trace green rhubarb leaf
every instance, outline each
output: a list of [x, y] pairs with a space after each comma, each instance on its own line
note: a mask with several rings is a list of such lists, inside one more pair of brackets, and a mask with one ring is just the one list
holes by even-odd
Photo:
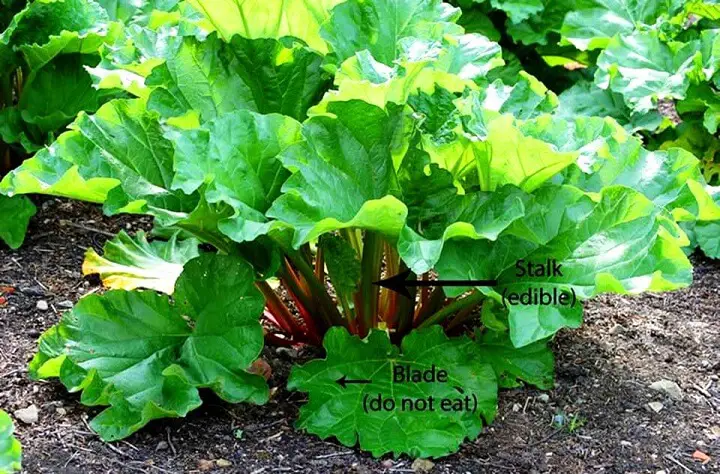
[[10, 474], [21, 470], [22, 454], [22, 449], [19, 441], [13, 436], [14, 432], [14, 428], [12, 420], [6, 412], [0, 410], [0, 474]]
[[9, 195], [22, 194], [45, 194], [98, 203], [103, 203], [109, 191], [118, 185], [118, 180], [110, 177], [96, 177], [92, 166], [81, 168], [73, 162], [82, 163], [101, 162], [103, 158], [93, 145], [75, 132], [69, 132], [60, 136], [51, 146], [40, 151], [32, 158], [26, 160], [17, 168], [11, 171], [0, 183], [0, 193]]
[[611, 117], [632, 133], [640, 130], [655, 131], [663, 124], [663, 118], [659, 112], [651, 111], [645, 114], [639, 114], [634, 112], [626, 105], [622, 95], [611, 90], [600, 88], [590, 81], [579, 81], [570, 88], [562, 92], [558, 98], [559, 105], [556, 114], [560, 118], [571, 120], [579, 116]]
[[22, 244], [24, 240], [30, 220], [36, 213], [36, 208], [30, 200], [23, 196], [7, 197], [0, 194], [0, 240], [6, 243], [10, 248], [15, 249], [19, 248]]
[[514, 347], [507, 333], [488, 330], [478, 337], [478, 341], [483, 359], [491, 365], [496, 373], [500, 387], [505, 388], [511, 388], [519, 386], [524, 382], [531, 384], [541, 389], [549, 390], [554, 386], [554, 355], [544, 340], [519, 348]]
[[377, 0], [369, 3], [359, 0], [348, 0], [335, 7], [330, 18], [322, 27], [322, 34], [341, 63], [359, 51], [368, 50], [377, 61], [389, 65], [399, 58], [399, 42], [404, 38], [414, 37], [430, 40], [440, 40], [444, 34], [462, 34], [462, 27], [453, 23], [460, 17], [460, 10], [438, 0]]
[[205, 121], [224, 113], [242, 109], [263, 113], [281, 113], [300, 120], [304, 119], [308, 108], [314, 103], [326, 84], [326, 79], [321, 68], [322, 57], [296, 42], [267, 39], [252, 40], [236, 36], [227, 43], [212, 35], [203, 41], [190, 37], [184, 38], [166, 54], [164, 63], [154, 69], [146, 81], [146, 85], [154, 88], [149, 99], [148, 107], [158, 111], [165, 117], [180, 116], [192, 110], [198, 112]]
[[[513, 186], [505, 186], [493, 192], [478, 192], [462, 195], [458, 195], [450, 173], [429, 162], [428, 156], [408, 154], [400, 171], [401, 184], [403, 188], [404, 201], [408, 207], [408, 220], [399, 237], [397, 247], [402, 260], [417, 274], [425, 273], [434, 267], [440, 257], [445, 241], [457, 238], [484, 239], [495, 240], [510, 224], [524, 215], [525, 211], [524, 203], [529, 197], [519, 189]], [[425, 169], [429, 166], [429, 174]]]
[[299, 38], [313, 48], [322, 53], [328, 53], [327, 43], [321, 38], [320, 27], [329, 18], [331, 9], [343, 0], [288, 0], [248, 0], [241, 2], [233, 0], [189, 0], [190, 4], [207, 19], [210, 25], [224, 40], [230, 41], [235, 34], [249, 39], [267, 38], [278, 39], [288, 36]]
[[563, 174], [561, 183], [572, 185], [589, 192], [599, 192], [610, 185], [624, 185], [640, 192], [657, 205], [672, 212], [676, 220], [685, 221], [700, 219], [707, 221], [720, 219], [720, 208], [713, 200], [705, 186], [700, 162], [691, 153], [680, 148], [673, 148], [651, 152], [644, 149], [640, 139], [619, 135], [617, 140], [608, 140], [599, 157], [589, 169], [582, 170], [576, 166], [569, 167]]
[[130, 290], [140, 288], [153, 289], [163, 293], [172, 294], [177, 279], [183, 271], [183, 264], [198, 256], [198, 241], [194, 239], [179, 240], [176, 233], [167, 241], [155, 240], [149, 243], [144, 232], [140, 230], [133, 238], [122, 230], [115, 238], [106, 242], [103, 249], [103, 256], [99, 255], [92, 247], [86, 251], [82, 269], [84, 275], [98, 274], [107, 288]]
[[235, 209], [235, 214], [218, 222], [219, 230], [237, 242], [253, 240], [258, 236], [267, 233], [273, 224], [267, 221], [264, 214], [279, 195], [284, 182], [290, 174], [283, 166], [278, 156], [291, 146], [301, 141], [300, 124], [291, 118], [277, 114], [263, 115], [243, 110], [223, 114], [198, 129], [173, 131], [167, 135], [175, 144], [175, 175], [173, 179], [173, 189], [180, 189], [189, 195], [204, 185], [202, 192], [209, 204], [223, 202]]
[[[391, 344], [386, 332], [374, 330], [364, 339], [351, 335], [343, 328], [331, 328], [325, 336], [324, 345], [327, 355], [325, 359], [313, 361], [293, 368], [288, 384], [289, 389], [309, 393], [309, 402], [301, 408], [297, 426], [323, 438], [334, 437], [347, 447], [356, 445], [378, 457], [386, 453], [407, 454], [413, 457], [440, 457], [455, 452], [466, 438], [475, 439], [482, 430], [483, 420], [488, 423], [495, 417], [497, 398], [497, 382], [492, 368], [483, 359], [477, 345], [467, 337], [449, 339], [439, 326], [414, 331], [404, 338], [400, 348]], [[419, 370], [429, 369], [433, 366], [447, 371], [448, 383], [413, 382], [401, 383], [393, 381], [394, 367], [407, 366]], [[443, 411], [440, 405], [443, 399], [458, 401], [466, 397], [477, 402], [477, 411]], [[378, 397], [395, 401], [395, 408], [385, 411], [365, 411], [363, 407]], [[434, 398], [434, 409], [422, 411], [408, 410], [408, 403], [430, 397]], [[337, 382], [343, 377], [352, 380], [371, 380], [370, 384], [348, 384], [344, 387]], [[407, 405], [403, 411], [402, 399]]]
[[[517, 348], [551, 336], [563, 327], [578, 327], [582, 320], [582, 301], [601, 293], [635, 294], [646, 291], [666, 291], [688, 286], [692, 279], [691, 266], [681, 248], [682, 241], [667, 231], [668, 222], [663, 210], [637, 191], [619, 186], [604, 187], [594, 203], [576, 188], [547, 186], [536, 192], [535, 203], [528, 204], [525, 218], [515, 223], [490, 246], [485, 240], [447, 242], [437, 267], [440, 277], [447, 279], [498, 279], [498, 287], [479, 289], [501, 302], [503, 294], [555, 289], [573, 294], [577, 300], [576, 305], [509, 305], [510, 338]], [[562, 276], [532, 277], [517, 273], [516, 262], [521, 259], [537, 263], [553, 259], [562, 266]], [[461, 293], [461, 288], [449, 294]]]
[[236, 257], [207, 254], [189, 261], [176, 284], [173, 303], [168, 296], [148, 291], [112, 290], [102, 295], [91, 295], [83, 299], [70, 311], [64, 314], [60, 323], [40, 337], [40, 351], [31, 364], [31, 375], [42, 378], [59, 377], [70, 391], [83, 391], [81, 401], [88, 405], [110, 405], [90, 423], [104, 440], [110, 441], [125, 438], [154, 419], [184, 416], [202, 403], [197, 388], [209, 387], [226, 401], [262, 403], [267, 400], [268, 390], [263, 378], [246, 371], [262, 350], [263, 334], [259, 319], [264, 303], [262, 296], [254, 286], [254, 276], [250, 265]]
[[30, 3], [26, 9], [19, 13], [4, 35], [6, 41], [0, 40], [0, 44], [4, 42], [13, 46], [20, 51], [31, 70], [38, 69], [60, 54], [69, 53], [95, 54], [102, 44], [111, 42], [119, 35], [120, 25], [110, 22], [107, 12], [93, 0], [39, 0]]
[[635, 112], [646, 113], [655, 109], [658, 100], [667, 99], [683, 99], [691, 82], [691, 76], [702, 74], [702, 57], [698, 42], [682, 43], [664, 43], [657, 31], [640, 31], [627, 36], [619, 36], [612, 39], [597, 60], [598, 69], [595, 78], [596, 85], [603, 89], [609, 89], [622, 95], [625, 101]]
[[[582, 50], [591, 49], [605, 48], [613, 37], [617, 35], [622, 36], [631, 34], [640, 27], [653, 25], [672, 16], [682, 9], [685, 0], [580, 0], [566, 16], [561, 31], [563, 38]], [[650, 58], [639, 54], [637, 58]]]
[[429, 40], [418, 38], [406, 38], [398, 44], [399, 57], [391, 67], [377, 60], [369, 51], [365, 50], [356, 53], [343, 62], [335, 75], [336, 90], [332, 90], [326, 93], [321, 102], [309, 111], [313, 114], [325, 112], [328, 102], [337, 101], [362, 100], [382, 108], [389, 102], [400, 104], [407, 103], [411, 95], [419, 93], [433, 94], [436, 89], [456, 93], [462, 92], [467, 88], [476, 89], [475, 80], [483, 77], [503, 64], [499, 45], [480, 35], [475, 34], [445, 35], [439, 40]]
[[25, 84], [19, 101], [18, 108], [24, 121], [36, 125], [44, 135], [54, 132], [72, 122], [80, 111], [95, 112], [103, 103], [117, 95], [115, 91], [105, 90], [97, 90], [93, 88], [91, 78], [83, 67], [95, 63], [92, 57], [75, 54], [68, 54], [57, 58], [31, 74]]
[[183, 272], [177, 282], [174, 297], [177, 307], [183, 314], [189, 315], [193, 322], [193, 331], [182, 346], [179, 362], [192, 384], [198, 387], [209, 388], [226, 401], [236, 403], [246, 401], [258, 404], [266, 403], [269, 395], [267, 384], [262, 376], [246, 372], [259, 356], [264, 344], [264, 332], [259, 320], [265, 305], [264, 297], [255, 286], [253, 269], [240, 258], [215, 255], [204, 255], [187, 263]]
[[541, 12], [546, 8], [542, 0], [490, 0], [492, 7], [496, 9], [503, 10], [507, 15], [509, 20], [513, 23], [520, 23]]
[[314, 116], [303, 124], [302, 133], [306, 141], [291, 146], [280, 157], [285, 167], [295, 172], [282, 187], [283, 194], [274, 202], [267, 215], [289, 224], [295, 230], [294, 245], [298, 246], [330, 231], [351, 227], [378, 231], [391, 238], [396, 238], [405, 220], [407, 209], [395, 196], [399, 193], [399, 186], [393, 163], [393, 154], [403, 152], [404, 117], [401, 107], [391, 104], [384, 110], [361, 101], [329, 103], [328, 108], [332, 116]]
[[[187, 215], [197, 205], [197, 196], [171, 189], [174, 175], [173, 162], [174, 151], [172, 143], [164, 137], [157, 114], [147, 111], [143, 99], [115, 100], [104, 105], [93, 115], [81, 114], [71, 127], [76, 130], [66, 140], [77, 141], [75, 148], [65, 147], [60, 150], [67, 153], [63, 158], [80, 166], [81, 173], [87, 176], [111, 178], [118, 180], [120, 184], [109, 192], [105, 204], [105, 211], [111, 214], [123, 212], [151, 214], [163, 221], [175, 221]], [[83, 156], [79, 156], [77, 148], [82, 148]]]

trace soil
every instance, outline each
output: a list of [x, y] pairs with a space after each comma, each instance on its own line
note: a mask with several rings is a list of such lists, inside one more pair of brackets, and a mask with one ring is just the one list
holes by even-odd
[[[586, 322], [580, 330], [560, 332], [553, 344], [557, 359], [557, 388], [544, 394], [530, 387], [501, 392], [497, 421], [474, 442], [465, 444], [458, 454], [434, 461], [431, 473], [657, 473], [720, 472], [720, 327], [720, 263], [695, 256], [695, 281], [691, 288], [673, 293], [632, 298], [602, 297], [587, 304]], [[292, 425], [304, 396], [284, 390], [283, 381], [297, 356], [293, 351], [265, 349], [265, 356], [274, 371], [270, 383], [277, 390], [267, 406], [231, 405], [204, 393], [204, 405], [184, 419], [156, 421], [125, 441], [107, 445], [91, 432], [86, 421], [99, 411], [79, 404], [77, 395], [68, 394], [58, 382], [34, 382], [27, 378], [26, 368], [40, 333], [58, 320], [62, 311], [85, 293], [99, 290], [97, 278], [81, 276], [81, 265], [86, 247], [100, 248], [105, 240], [120, 229], [131, 231], [147, 227], [147, 221], [133, 217], [105, 218], [96, 206], [52, 199], [41, 201], [24, 246], [15, 252], [0, 247], [0, 286], [9, 285], [17, 289], [0, 308], [0, 408], [10, 412], [35, 404], [40, 412], [38, 424], [17, 423], [17, 433], [24, 447], [24, 467], [28, 473], [167, 473], [213, 471], [231, 473], [407, 473], [423, 467], [404, 457], [375, 459], [354, 449], [293, 430]], [[678, 383], [684, 398], [676, 401], [648, 386], [662, 378]], [[712, 458], [704, 464], [692, 457], [698, 450]], [[552, 422], [560, 417], [574, 422], [558, 429]], [[662, 408], [658, 413], [647, 407], [648, 402], [661, 402]], [[46, 312], [37, 308], [39, 299], [50, 304]]]

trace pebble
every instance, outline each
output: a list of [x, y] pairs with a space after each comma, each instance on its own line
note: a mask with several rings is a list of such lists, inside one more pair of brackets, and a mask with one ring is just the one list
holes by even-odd
[[512, 411], [514, 412], [518, 412], [522, 409], [522, 405], [521, 405], [518, 403], [514, 403], [512, 407]]
[[550, 399], [549, 395], [544, 393], [542, 395], [541, 393], [538, 397], [539, 400], [544, 403], [548, 403]]
[[36, 304], [36, 308], [41, 311], [47, 311], [49, 308], [47, 301], [43, 300], [38, 300]]
[[232, 462], [229, 461], [224, 459], [219, 459], [215, 461], [215, 464], [220, 468], [225, 468], [230, 467], [232, 466]]
[[56, 407], [56, 413], [60, 416], [64, 416], [67, 414], [67, 410], [66, 409], [62, 407], [58, 407], [57, 409]]
[[656, 413], [659, 413], [664, 407], [664, 405], [660, 402], [649, 402], [646, 406], [651, 410]]
[[418, 458], [412, 463], [411, 468], [414, 472], [419, 472], [423, 473], [430, 472], [433, 468], [435, 464], [431, 460]]
[[58, 303], [56, 304], [60, 307], [68, 309], [73, 307], [73, 303], [72, 302], [68, 300], [65, 300]]
[[391, 459], [387, 459], [381, 462], [382, 466], [389, 469], [390, 467], [391, 469], [394, 465], [394, 461]]
[[662, 392], [669, 396], [673, 400], [679, 401], [683, 400], [684, 396], [678, 384], [670, 380], [662, 379], [651, 384], [649, 387], [651, 389]]
[[615, 324], [609, 331], [610, 335], [615, 335], [623, 333], [626, 331], [625, 327], [620, 324]]
[[34, 424], [38, 422], [39, 416], [39, 412], [37, 407], [33, 404], [26, 408], [17, 410], [13, 413], [16, 418], [24, 423], [29, 424]]
[[167, 442], [163, 440], [158, 443], [156, 447], [156, 451], [161, 451], [166, 450], [169, 448], [169, 444]]
[[628, 441], [624, 440], [621, 440], [620, 442], [621, 446], [631, 447], [632, 445], [632, 443]]

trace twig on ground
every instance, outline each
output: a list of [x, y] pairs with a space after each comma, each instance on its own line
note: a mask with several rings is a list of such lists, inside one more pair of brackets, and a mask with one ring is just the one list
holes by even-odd
[[106, 236], [113, 239], [115, 235], [109, 232], [99, 229], [72, 222], [67, 220], [62, 219], [58, 222], [63, 226], [65, 225], [87, 231], [95, 233]]
[[332, 453], [323, 455], [319, 455], [314, 458], [316, 459], [326, 459], [336, 457], [345, 456], [354, 454], [354, 451], [344, 451], [346, 452]]
[[669, 455], [665, 455], [664, 457], [675, 464], [688, 472], [693, 472], [692, 470], [673, 457]]

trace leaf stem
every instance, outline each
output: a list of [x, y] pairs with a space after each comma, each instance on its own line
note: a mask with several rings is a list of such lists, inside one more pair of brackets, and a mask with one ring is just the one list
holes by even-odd
[[360, 325], [361, 336], [364, 337], [375, 324], [377, 316], [379, 290], [379, 286], [372, 283], [380, 279], [383, 251], [383, 241], [378, 233], [371, 231], [366, 231], [363, 240], [363, 249], [361, 265], [362, 273], [361, 272], [360, 296], [361, 300]]
[[451, 315], [468, 307], [476, 305], [484, 299], [484, 295], [477, 290], [473, 290], [470, 294], [459, 298], [455, 300], [435, 313], [419, 324], [419, 328], [430, 326], [430, 325], [440, 323]]
[[316, 278], [313, 267], [306, 262], [304, 258], [292, 249], [285, 249], [286, 255], [308, 284], [313, 298], [320, 310], [321, 316], [325, 319], [329, 326], [338, 325], [347, 327], [347, 321], [343, 318], [334, 302], [329, 295], [325, 286]]

